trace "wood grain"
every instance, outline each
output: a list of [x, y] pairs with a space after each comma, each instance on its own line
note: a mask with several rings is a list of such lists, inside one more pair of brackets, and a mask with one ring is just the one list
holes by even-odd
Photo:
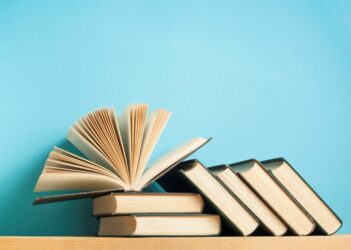
[[115, 249], [142, 250], [153, 249], [157, 250], [161, 249], [174, 250], [209, 250], [213, 249], [220, 250], [232, 249], [245, 250], [281, 250], [285, 249], [298, 250], [325, 250], [329, 249], [338, 250], [351, 250], [351, 235], [336, 235], [334, 236], [278, 237], [160, 237], [138, 238], [96, 237], [0, 237], [0, 249], [24, 249], [29, 250], [33, 249], [38, 250], [47, 249], [51, 250], [62, 249], [73, 249], [96, 250]]

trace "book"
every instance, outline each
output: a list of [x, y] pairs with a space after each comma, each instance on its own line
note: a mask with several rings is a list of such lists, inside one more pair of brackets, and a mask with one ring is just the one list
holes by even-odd
[[334, 212], [323, 200], [312, 188], [296, 170], [283, 158], [278, 158], [274, 159], [268, 160], [261, 162], [268, 171], [278, 182], [306, 211], [314, 220], [317, 224], [319, 231], [328, 235], [330, 235], [334, 233], [342, 226], [342, 222], [338, 216]]
[[165, 214], [176, 213], [180, 214], [189, 213], [202, 213], [204, 205], [204, 202], [201, 195], [188, 193], [151, 193], [129, 192], [127, 193], [115, 193], [99, 197], [93, 199], [93, 215], [96, 216], [112, 215], [127, 214], [135, 214], [139, 213], [146, 214]]
[[177, 167], [160, 178], [157, 182], [168, 192], [200, 192], [208, 202], [210, 211], [212, 208], [221, 215], [225, 223], [230, 230], [229, 233], [234, 233], [245, 236], [253, 233], [259, 225], [259, 222], [252, 213], [248, 210], [220, 184], [216, 178], [197, 160], [190, 160], [180, 163]]
[[253, 159], [244, 161], [228, 165], [266, 202], [287, 225], [291, 230], [291, 231], [297, 235], [308, 235], [312, 233], [315, 227], [315, 223], [311, 218], [290, 196], [271, 176], [257, 160]]
[[214, 236], [219, 234], [221, 230], [220, 218], [216, 215], [210, 215], [199, 214], [195, 215], [130, 215], [122, 216], [102, 217], [100, 220], [100, 226], [98, 232], [98, 236]]
[[283, 235], [287, 232], [288, 228], [262, 200], [255, 194], [253, 190], [249, 188], [241, 178], [227, 165], [219, 165], [221, 166], [210, 167], [209, 169], [214, 176], [235, 196], [243, 202], [246, 206], [260, 221], [262, 225], [268, 231], [275, 236], [279, 236]]
[[[57, 147], [51, 151], [35, 187], [35, 192], [69, 190], [84, 190], [101, 192], [103, 190], [140, 191], [171, 168], [211, 140], [199, 137], [193, 139], [165, 154], [149, 165], [147, 164], [154, 148], [171, 115], [169, 111], [162, 109], [157, 110], [149, 115], [147, 113], [148, 108], [146, 104], [129, 105], [118, 118], [114, 108], [102, 108], [89, 113], [74, 124], [70, 129], [66, 138], [89, 159], [84, 158]], [[82, 197], [81, 195], [71, 196], [70, 194], [67, 198], [73, 199]], [[65, 199], [65, 196], [60, 196], [54, 201]], [[48, 202], [46, 198], [41, 198], [40, 202]], [[95, 192], [91, 192], [88, 196], [92, 196]]]

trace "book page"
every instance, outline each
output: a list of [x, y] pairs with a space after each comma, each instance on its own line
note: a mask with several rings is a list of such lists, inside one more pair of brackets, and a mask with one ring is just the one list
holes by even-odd
[[130, 143], [131, 139], [131, 126], [130, 115], [132, 107], [130, 104], [119, 117], [118, 115], [117, 123], [119, 127], [125, 153], [128, 169], [128, 179], [130, 183], [130, 175], [131, 169], [130, 171], [131, 151], [131, 147]]
[[38, 181], [35, 187], [35, 192], [51, 191], [68, 190], [96, 190], [113, 189], [117, 189], [122, 188], [115, 179], [103, 175], [87, 173], [68, 172], [52, 171], [44, 171], [40, 176]]
[[179, 147], [165, 154], [153, 163], [149, 167], [142, 176], [140, 181], [133, 188], [136, 190], [140, 190], [151, 181], [161, 174], [165, 171], [170, 169], [172, 167], [177, 163], [187, 157], [206, 143], [210, 139], [200, 138], [195, 138], [191, 140]]
[[112, 163], [103, 155], [92, 145], [81, 135], [80, 135], [74, 127], [73, 128], [72, 126], [67, 135], [67, 139], [78, 149], [87, 157], [91, 160], [114, 172], [118, 173]]
[[128, 167], [126, 156], [124, 151], [124, 147], [119, 130], [115, 115], [110, 113], [115, 111], [112, 109], [102, 108], [90, 113], [78, 121], [68, 132], [67, 139], [91, 160], [103, 166], [112, 171], [117, 175], [128, 185], [130, 185]]
[[114, 108], [113, 108], [109, 110], [109, 114], [111, 118], [113, 124], [114, 130], [116, 137], [118, 145], [121, 151], [121, 154], [124, 160], [124, 168], [125, 168], [127, 172], [129, 172], [128, 168], [129, 165], [126, 153], [125, 148], [122, 137], [118, 122], [116, 113]]
[[97, 164], [80, 157], [62, 149], [55, 147], [53, 151], [51, 151], [45, 165], [47, 169], [48, 166], [58, 168], [62, 170], [69, 171], [77, 170], [86, 172], [91, 173], [96, 173], [101, 174], [117, 179], [121, 182], [124, 182], [111, 171]]
[[153, 112], [149, 118], [145, 128], [141, 152], [135, 178], [136, 182], [138, 182], [142, 175], [154, 149], [172, 113], [166, 110], [160, 109], [160, 110]]
[[124, 145], [125, 149], [126, 149], [129, 167], [129, 179], [132, 184], [135, 182], [136, 175], [140, 156], [142, 145], [145, 127], [147, 114], [147, 108], [148, 108], [146, 104], [135, 104], [127, 107], [126, 111], [119, 117], [119, 127], [120, 127]]
[[104, 152], [107, 157], [113, 164], [115, 168], [119, 173], [121, 177], [125, 182], [129, 184], [129, 178], [128, 167], [126, 163], [126, 159], [124, 157], [123, 151], [120, 147], [124, 146], [118, 144], [119, 140], [115, 136], [119, 133], [115, 133], [114, 128], [115, 128], [114, 123], [115, 120], [110, 115], [109, 109], [104, 108], [95, 111], [90, 117], [93, 129], [100, 134], [100, 138], [105, 146], [105, 152]]
[[[51, 151], [48, 158], [45, 163], [44, 169], [36, 185], [36, 191], [49, 191], [54, 190], [57, 186], [61, 191], [75, 187], [78, 189], [91, 189], [122, 188], [120, 187], [126, 188], [124, 182], [110, 170], [96, 164], [62, 149], [55, 147], [53, 151]], [[91, 179], [91, 184], [85, 183]], [[101, 181], [106, 181], [106, 184], [102, 184]], [[82, 186], [78, 185], [82, 184]]]

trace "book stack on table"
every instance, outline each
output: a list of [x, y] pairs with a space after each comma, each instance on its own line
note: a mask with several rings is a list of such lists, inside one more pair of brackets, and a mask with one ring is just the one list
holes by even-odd
[[[93, 198], [93, 214], [99, 218], [100, 226], [97, 234], [101, 236], [210, 236], [222, 234], [247, 236], [252, 235], [270, 235], [274, 236], [293, 235], [304, 236], [314, 234], [331, 235], [341, 227], [342, 223], [339, 218], [285, 159], [279, 158], [260, 162], [253, 159], [232, 164], [216, 166], [207, 168], [197, 160], [182, 161], [211, 140], [199, 137], [193, 139], [166, 154], [151, 164], [147, 165], [152, 152], [170, 116], [170, 112], [160, 109], [148, 116], [146, 104], [129, 105], [119, 117], [113, 109], [103, 108], [90, 113], [75, 123], [69, 130], [67, 138], [84, 156], [77, 155], [57, 147], [50, 153], [37, 183], [35, 191], [88, 190], [84, 192], [39, 198], [33, 203], [37, 204], [83, 198]], [[143, 193], [144, 188], [156, 181], [168, 193]]]
[[197, 160], [186, 161], [179, 164], [175, 168], [158, 179], [160, 185], [168, 193], [124, 192], [91, 192], [40, 198], [34, 202], [38, 204], [75, 198], [92, 197], [93, 215], [99, 218], [100, 226], [97, 235], [102, 236], [207, 236], [226, 235], [243, 236], [256, 235], [272, 236], [295, 235], [299, 236], [316, 235], [332, 235], [341, 227], [342, 223], [338, 217], [286, 160], [281, 158], [260, 162], [253, 159], [237, 163], [206, 168]]

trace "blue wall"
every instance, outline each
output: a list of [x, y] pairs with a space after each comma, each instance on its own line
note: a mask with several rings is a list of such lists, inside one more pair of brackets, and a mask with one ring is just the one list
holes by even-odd
[[209, 166], [222, 163], [230, 163], [254, 157], [261, 160], [279, 156], [286, 157], [331, 206], [344, 221], [341, 233], [351, 233], [350, 164], [351, 142], [351, 3], [346, 1], [98, 1], [0, 1], [0, 166], [0, 235], [76, 235], [93, 234], [97, 229], [97, 221], [91, 217], [90, 201], [77, 201], [39, 206], [30, 205], [35, 196], [32, 191], [48, 153], [55, 144], [62, 145], [68, 128], [78, 118], [94, 108], [114, 104], [119, 112], [131, 102], [145, 102], [150, 104], [152, 109], [163, 107], [173, 111], [173, 115], [156, 151], [156, 155], [194, 136], [213, 136], [213, 141], [194, 156]]

